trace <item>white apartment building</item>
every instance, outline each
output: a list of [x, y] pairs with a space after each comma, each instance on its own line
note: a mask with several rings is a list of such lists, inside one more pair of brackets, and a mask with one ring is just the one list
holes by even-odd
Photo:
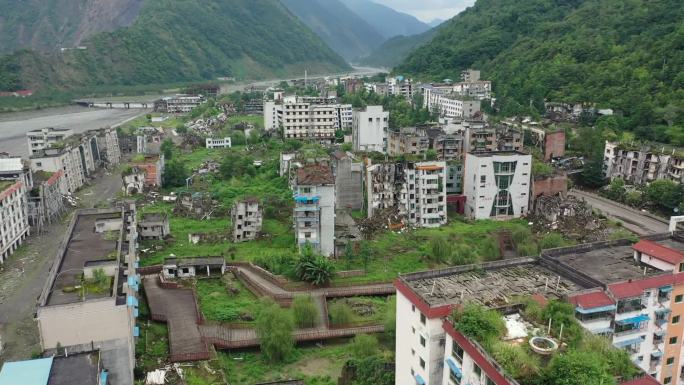
[[465, 119], [471, 119], [477, 114], [481, 113], [481, 101], [469, 97], [447, 92], [441, 89], [430, 86], [424, 86], [423, 107], [428, 109], [432, 113], [440, 114], [439, 117]]
[[322, 164], [309, 164], [302, 167], [297, 170], [293, 188], [295, 195], [294, 221], [296, 241], [299, 249], [308, 244], [316, 251], [325, 256], [334, 256], [335, 232], [335, 180], [331, 168]]
[[29, 225], [27, 212], [28, 208], [27, 195], [27, 187], [23, 181], [19, 180], [0, 180], [0, 265], [20, 246], [29, 234]]
[[36, 154], [42, 150], [64, 141], [68, 137], [73, 135], [73, 131], [69, 129], [63, 129], [48, 127], [49, 128], [44, 128], [27, 132], [27, 136], [29, 152], [30, 155]]
[[440, 161], [433, 162], [420, 162], [407, 164], [403, 171], [404, 179], [399, 196], [399, 208], [401, 213], [405, 215], [409, 224], [416, 227], [438, 227], [447, 223], [446, 193], [447, 171], [446, 162]]
[[463, 182], [463, 193], [466, 197], [465, 210], [465, 216], [476, 219], [501, 218], [516, 218], [527, 214], [529, 207], [529, 193], [530, 189], [532, 156], [519, 152], [494, 151], [496, 152], [470, 152], [466, 154]]
[[410, 102], [414, 96], [414, 92], [412, 80], [401, 76], [396, 77], [390, 78], [387, 81], [387, 94], [391, 95], [400, 96], [404, 98]]
[[209, 149], [218, 149], [231, 148], [232, 146], [231, 138], [230, 137], [227, 137], [223, 138], [217, 138], [219, 139], [211, 138], [206, 138], [206, 148]]
[[85, 161], [86, 153], [81, 153], [78, 147], [75, 148], [69, 147], [62, 149], [47, 149], [42, 151], [31, 157], [31, 170], [34, 172], [39, 171], [54, 172], [63, 171], [64, 175], [61, 179], [60, 190], [62, 194], [66, 194], [74, 192], [84, 185], [87, 173], [85, 165]]
[[105, 129], [96, 130], [89, 132], [96, 136], [97, 146], [99, 153], [99, 159], [101, 163], [110, 166], [115, 166], [120, 164], [121, 158], [120, 146], [116, 129], [108, 128], [103, 128]]
[[352, 129], [353, 121], [353, 109], [351, 104], [336, 104], [337, 113], [338, 119], [338, 128], [345, 131]]
[[256, 239], [257, 235], [261, 232], [263, 219], [263, 215], [261, 206], [257, 198], [249, 198], [240, 201], [236, 201], [233, 206], [231, 212], [231, 221], [233, 225], [233, 229], [232, 236], [233, 242], [241, 242]]
[[354, 151], [379, 152], [386, 153], [387, 145], [387, 135], [389, 128], [389, 112], [383, 110], [383, 106], [368, 106], [363, 110], [356, 110], [353, 114], [352, 139], [353, 147]]
[[337, 116], [338, 111], [335, 105], [311, 104], [307, 102], [299, 101], [293, 103], [286, 101], [278, 113], [278, 122], [283, 131], [283, 137], [287, 139], [297, 139], [316, 140], [324, 142], [332, 142], [337, 128], [338, 117]]
[[271, 131], [275, 130], [279, 128], [279, 119], [278, 121], [279, 114], [282, 114], [282, 104], [267, 100], [268, 101], [264, 101], [264, 106], [263, 110], [264, 116], [264, 126], [266, 131]]
[[155, 101], [154, 108], [156, 112], [171, 113], [175, 113], [179, 114], [184, 113], [188, 113], [193, 109], [205, 102], [207, 100], [201, 95], [194, 95], [178, 94], [171, 97], [165, 97], [159, 100]]

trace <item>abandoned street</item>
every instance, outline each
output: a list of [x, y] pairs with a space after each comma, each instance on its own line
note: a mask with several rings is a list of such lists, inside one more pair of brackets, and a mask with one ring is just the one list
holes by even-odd
[[[33, 234], [19, 251], [0, 268], [0, 350], [0, 364], [8, 360], [21, 359], [41, 350], [39, 341], [38, 330], [33, 320], [36, 301], [47, 277], [55, 253], [64, 237], [68, 222], [73, 212], [70, 212], [59, 221], [44, 229], [42, 235]], [[90, 208], [110, 201], [121, 190], [121, 180], [119, 174], [115, 172], [106, 174], [94, 180], [91, 186], [85, 188], [76, 195], [80, 198], [79, 208]]]

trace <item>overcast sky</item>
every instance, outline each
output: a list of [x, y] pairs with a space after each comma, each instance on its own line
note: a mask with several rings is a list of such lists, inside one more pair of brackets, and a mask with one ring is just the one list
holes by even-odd
[[410, 14], [426, 22], [432, 21], [434, 19], [440, 19], [447, 20], [454, 16], [469, 6], [473, 5], [476, 0], [373, 0], [374, 2], [382, 4], [403, 12]]

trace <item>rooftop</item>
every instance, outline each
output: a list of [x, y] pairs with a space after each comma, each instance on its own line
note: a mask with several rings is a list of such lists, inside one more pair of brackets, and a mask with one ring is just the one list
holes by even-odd
[[335, 183], [331, 168], [329, 166], [322, 164], [308, 164], [310, 165], [305, 165], [297, 170], [297, 185], [324, 185], [328, 184], [331, 185]]
[[66, 357], [55, 357], [52, 364], [48, 385], [98, 385], [100, 372], [99, 363], [99, 354], [96, 352], [88, 352], [90, 353], [71, 354]]
[[546, 254], [549, 258], [569, 267], [601, 284], [609, 284], [623, 281], [639, 279], [662, 274], [662, 271], [638, 264], [634, 259], [632, 246], [628, 239], [610, 242], [600, 242], [552, 250]]
[[0, 172], [5, 172], [22, 171], [24, 168], [24, 166], [21, 158], [17, 157], [13, 158], [0, 158]]
[[158, 222], [167, 220], [167, 215], [164, 213], [143, 213], [141, 217], [141, 221], [154, 222]]
[[[69, 235], [63, 256], [60, 261], [55, 277], [52, 281], [46, 303], [49, 306], [65, 304], [81, 301], [81, 290], [74, 290], [75, 287], [81, 285], [81, 276], [86, 262], [109, 259], [114, 254], [118, 258], [118, 239], [113, 239], [108, 232], [96, 233], [95, 228], [96, 221], [106, 219], [122, 219], [121, 211], [108, 210], [101, 210], [106, 212], [92, 213], [78, 213], [73, 230]], [[101, 294], [94, 294], [88, 293], [87, 299], [110, 297], [111, 293]]]
[[41, 359], [13, 362], [6, 362], [0, 371], [0, 385], [47, 385], [49, 380], [51, 367], [53, 362], [53, 358], [45, 358]]
[[530, 296], [536, 294], [540, 294], [547, 298], [560, 298], [572, 292], [582, 289], [578, 284], [538, 264], [531, 259], [524, 258], [510, 261], [501, 264], [475, 265], [467, 266], [462, 269], [447, 269], [440, 271], [429, 272], [425, 278], [421, 277], [422, 273], [409, 274], [402, 277], [409, 287], [430, 306], [436, 306], [462, 304], [469, 302], [475, 302], [493, 308], [509, 305], [515, 296]]
[[482, 157], [505, 156], [511, 156], [515, 155], [524, 156], [529, 156], [531, 155], [520, 151], [484, 151], [480, 152], [474, 151], [472, 152], [468, 152], [468, 155], [470, 155], [478, 157]]
[[[650, 240], [644, 239], [633, 245], [632, 248], [637, 251], [673, 265], [677, 265], [683, 261], [684, 261], [684, 254], [680, 251]], [[676, 241], [668, 240], [668, 241], [673, 243]], [[684, 245], [680, 245], [680, 247]]]
[[189, 266], [203, 266], [210, 265], [219, 266], [225, 264], [225, 261], [223, 257], [197, 257], [195, 258], [166, 258], [164, 261], [164, 265]]

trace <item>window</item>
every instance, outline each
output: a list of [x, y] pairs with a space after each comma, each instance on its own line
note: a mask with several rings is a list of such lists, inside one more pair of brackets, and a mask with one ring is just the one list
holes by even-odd
[[462, 363], [464, 354], [464, 350], [454, 341], [453, 343], [452, 350], [452, 356], [460, 363]]
[[473, 363], [473, 371], [478, 379], [480, 379], [482, 374], [482, 370], [481, 369], [477, 364]]
[[674, 357], [668, 357], [666, 361], [666, 365], [673, 365], [674, 363]]
[[421, 358], [419, 358], [419, 361], [421, 368], [425, 369], [425, 361]]
[[413, 357], [415, 354], [415, 350], [413, 349], [411, 349], [411, 353]]
[[481, 175], [480, 179], [480, 183], [486, 183], [486, 175]]
[[678, 337], [674, 336], [676, 337], [671, 337], [669, 340], [669, 344], [676, 344], [678, 340]]
[[412, 334], [415, 334], [415, 329], [416, 328], [412, 327]]
[[415, 305], [412, 305], [412, 312], [415, 312]]
[[666, 385], [671, 383], [672, 379], [672, 377], [666, 377], [663, 382], [663, 384], [667, 384]]
[[420, 342], [421, 346], [425, 347], [426, 345], [426, 339], [422, 336], [420, 336]]
[[684, 295], [680, 294], [675, 296], [675, 303], [681, 303], [684, 299]]
[[676, 324], [679, 323], [680, 319], [680, 315], [677, 315], [672, 317], [672, 324]]
[[426, 323], [426, 317], [423, 313], [422, 315], [421, 313], [420, 318], [421, 323], [425, 325]]
[[485, 377], [486, 379], [485, 384], [488, 385], [496, 385], [496, 384], [493, 380], [486, 376]]
[[679, 268], [679, 272], [684, 272], [684, 263], [680, 263]]

